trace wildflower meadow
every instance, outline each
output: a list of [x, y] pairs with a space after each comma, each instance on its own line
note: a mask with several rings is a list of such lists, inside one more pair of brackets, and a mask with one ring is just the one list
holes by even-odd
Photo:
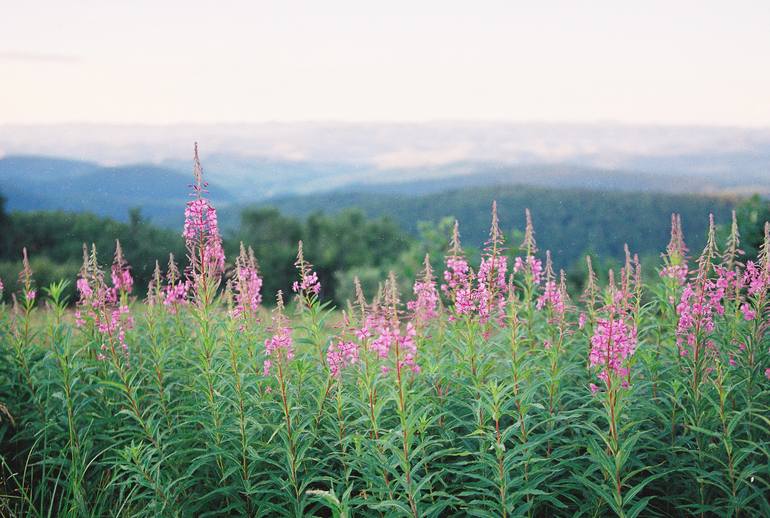
[[[145, 299], [136, 295], [132, 272], [119, 243], [110, 251], [83, 244], [83, 265], [78, 277], [38, 287], [26, 253], [14, 301], [0, 307], [0, 512], [4, 516], [476, 516], [480, 517], [535, 516], [770, 516], [770, 223], [757, 258], [743, 255], [738, 225], [724, 238], [712, 220], [703, 224], [708, 237], [704, 250], [688, 250], [679, 215], [672, 215], [671, 238], [653, 277], [643, 278], [640, 260], [626, 247], [624, 267], [597, 277], [588, 258], [585, 288], [576, 296], [548, 250], [540, 250], [529, 211], [522, 242], [507, 242], [492, 204], [489, 236], [477, 265], [462, 249], [460, 221], [446, 238], [445, 257], [425, 257], [423, 270], [404, 293], [400, 271], [391, 272], [374, 293], [366, 293], [356, 278], [354, 299], [339, 308], [324, 298], [324, 289], [300, 241], [297, 247], [295, 284], [284, 292], [264, 293], [258, 257], [245, 245], [237, 257], [225, 257], [215, 206], [210, 202], [196, 150], [192, 196], [185, 209], [186, 258], [159, 259]], [[68, 282], [76, 285], [75, 301], [63, 296]]]

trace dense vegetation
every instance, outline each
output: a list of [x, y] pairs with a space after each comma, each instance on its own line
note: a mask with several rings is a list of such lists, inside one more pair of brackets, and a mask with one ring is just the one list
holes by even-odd
[[501, 226], [505, 229], [522, 229], [524, 209], [530, 208], [538, 226], [542, 248], [553, 250], [558, 264], [568, 266], [582, 259], [587, 251], [604, 258], [621, 258], [624, 242], [643, 256], [656, 255], [665, 246], [670, 213], [677, 212], [682, 216], [684, 231], [694, 248], [702, 248], [705, 242], [704, 222], [711, 212], [718, 222], [726, 222], [736, 200], [727, 198], [669, 194], [653, 192], [618, 192], [578, 189], [555, 189], [503, 184], [495, 187], [472, 187], [418, 196], [400, 194], [387, 194], [365, 192], [316, 194], [305, 197], [293, 197], [272, 202], [284, 213], [303, 216], [318, 210], [334, 211], [359, 206], [371, 217], [388, 215], [411, 235], [416, 235], [419, 221], [435, 221], [448, 217], [462, 221], [464, 241], [479, 247], [486, 239], [488, 227], [487, 213], [492, 200], [496, 200], [500, 209]]
[[[48, 211], [4, 213], [0, 199], [0, 217], [3, 221], [3, 232], [0, 238], [0, 276], [9, 286], [11, 294], [18, 289], [15, 281], [21, 269], [21, 249], [26, 247], [40, 283], [46, 285], [59, 279], [74, 279], [81, 267], [83, 244], [95, 244], [98, 250], [114, 251], [116, 239], [121, 242], [137, 285], [136, 294], [143, 296], [152, 277], [156, 260], [165, 265], [171, 252], [183, 270], [187, 263], [184, 242], [179, 232], [155, 226], [143, 218], [138, 210], [132, 210], [128, 224], [86, 213]], [[347, 271], [361, 267], [380, 269], [393, 264], [405, 250], [416, 244], [394, 224], [385, 218], [366, 219], [360, 211], [351, 210], [332, 215], [315, 214], [303, 220], [283, 216], [274, 209], [248, 209], [243, 211], [238, 229], [228, 234], [224, 241], [224, 247], [229, 256], [237, 255], [240, 241], [252, 246], [260, 259], [260, 270], [265, 280], [265, 288], [271, 292], [288, 289], [293, 279], [292, 263], [297, 241], [304, 239], [318, 260], [318, 271], [324, 283], [326, 298], [337, 299], [338, 278], [348, 278]], [[64, 293], [72, 299], [74, 285]]]
[[[770, 301], [770, 224], [755, 219], [765, 207], [746, 208], [749, 220], [742, 239], [738, 217], [722, 234], [711, 221], [702, 254], [688, 253], [680, 217], [672, 216], [669, 243], [653, 278], [644, 275], [638, 258], [628, 251], [621, 268], [598, 277], [589, 262], [581, 296], [570, 298], [565, 274], [555, 272], [550, 254], [540, 251], [529, 217], [520, 243], [505, 241], [494, 206], [488, 238], [479, 258], [470, 259], [462, 249], [456, 225], [440, 240], [436, 228], [423, 230], [428, 244], [443, 240], [442, 279], [437, 282], [428, 256], [421, 273], [408, 277], [409, 293], [399, 288], [402, 271], [390, 273], [369, 300], [359, 288], [343, 312], [323, 300], [323, 278], [309, 261], [323, 260], [324, 249], [307, 246], [292, 251], [296, 282], [269, 313], [263, 306], [266, 282], [257, 268], [255, 251], [241, 246], [225, 281], [226, 255], [213, 206], [204, 196], [200, 169], [196, 161], [195, 196], [185, 209], [184, 245], [191, 263], [183, 273], [173, 265], [154, 272], [146, 305], [133, 300], [133, 272], [120, 247], [107, 273], [95, 247], [86, 253], [77, 281], [77, 308], [67, 311], [63, 282], [41, 287], [25, 261], [13, 306], [0, 309], [0, 511], [12, 515], [122, 516], [319, 515], [344, 516], [757, 516], [770, 514]], [[314, 226], [313, 236], [335, 241], [341, 255], [366, 235], [339, 236], [348, 230], [343, 224], [328, 231]], [[265, 250], [275, 238], [286, 247], [298, 234], [264, 236]], [[740, 250], [747, 241], [757, 256], [748, 257]]]
[[[223, 242], [229, 257], [237, 253], [240, 241], [255, 248], [268, 292], [289, 288], [293, 274], [290, 265], [297, 241], [301, 239], [311, 248], [324, 288], [324, 297], [341, 304], [351, 296], [352, 277], [359, 276], [370, 291], [391, 268], [412, 277], [426, 252], [437, 259], [443, 250], [443, 239], [455, 217], [463, 222], [463, 235], [470, 251], [477, 255], [486, 233], [484, 212], [496, 195], [501, 207], [501, 224], [504, 229], [522, 229], [524, 208], [533, 203], [543, 248], [553, 250], [556, 265], [567, 268], [578, 287], [582, 281], [583, 256], [589, 252], [602, 272], [621, 261], [625, 242], [643, 258], [657, 256], [664, 245], [669, 213], [677, 212], [682, 215], [684, 230], [693, 248], [702, 248], [705, 236], [703, 223], [711, 212], [719, 223], [727, 221], [731, 205], [726, 199], [659, 194], [615, 193], [511, 187], [493, 189], [468, 189], [416, 197], [381, 194], [331, 194], [275, 201], [281, 212], [265, 207], [246, 208], [230, 216]], [[156, 260], [165, 263], [170, 252], [183, 264], [186, 260], [182, 239], [176, 230], [156, 226], [137, 209], [130, 210], [126, 223], [88, 213], [52, 211], [18, 212], [7, 213], [0, 208], [4, 231], [0, 239], [0, 278], [13, 281], [19, 273], [21, 248], [26, 246], [40, 281], [43, 285], [61, 278], [73, 278], [80, 267], [82, 243], [95, 243], [99, 250], [111, 250], [117, 238], [123, 243], [141, 294], [149, 282]], [[742, 229], [755, 226], [766, 206], [756, 197], [740, 203], [739, 220]], [[521, 240], [520, 231], [513, 230], [511, 240]]]

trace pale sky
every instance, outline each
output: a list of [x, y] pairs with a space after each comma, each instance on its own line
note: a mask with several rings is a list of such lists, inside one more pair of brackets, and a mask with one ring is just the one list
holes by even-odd
[[391, 0], [380, 2], [359, 0], [289, 1], [70, 1], [0, 0], [0, 124], [77, 122], [150, 124], [330, 120], [363, 121], [489, 120], [570, 122], [614, 121], [632, 123], [697, 124], [770, 126], [770, 1], [754, 1], [449, 1]]

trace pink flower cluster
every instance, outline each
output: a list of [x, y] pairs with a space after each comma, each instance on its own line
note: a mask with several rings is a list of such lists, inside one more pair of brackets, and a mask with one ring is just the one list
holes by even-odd
[[207, 198], [202, 198], [198, 190], [199, 197], [187, 203], [185, 210], [185, 218], [183, 234], [194, 267], [197, 273], [207, 272], [214, 276], [221, 274], [224, 269], [225, 258], [218, 226], [217, 214], [215, 209]]
[[216, 210], [208, 199], [204, 196], [207, 184], [203, 180], [203, 173], [198, 155], [197, 142], [194, 149], [194, 181], [191, 195], [195, 198], [186, 204], [183, 234], [191, 263], [191, 269], [194, 276], [218, 277], [224, 271], [225, 259]]
[[744, 318], [744, 320], [749, 321], [753, 321], [756, 317], [756, 312], [750, 307], [748, 303], [743, 303], [740, 308]]
[[76, 326], [80, 328], [90, 323], [95, 331], [100, 335], [101, 345], [97, 358], [105, 361], [108, 350], [113, 355], [117, 354], [116, 345], [127, 359], [129, 352], [126, 340], [126, 330], [131, 329], [134, 323], [128, 306], [120, 302], [118, 287], [108, 287], [104, 281], [104, 273], [99, 269], [96, 259], [95, 250], [89, 257], [84, 247], [84, 264], [76, 284], [79, 295], [78, 308], [75, 312]]
[[543, 273], [543, 266], [542, 261], [531, 255], [524, 258], [517, 256], [514, 261], [514, 267], [513, 269], [514, 273], [523, 272], [526, 274], [531, 275], [532, 282], [537, 285], [542, 281]]
[[131, 274], [130, 267], [124, 257], [121, 246], [119, 241], [116, 241], [116, 249], [114, 261], [111, 270], [111, 277], [113, 288], [116, 292], [115, 296], [118, 298], [121, 293], [127, 294], [132, 292], [133, 286], [133, 278]]
[[[565, 303], [563, 299], [562, 292], [558, 284], [555, 281], [551, 280], [546, 282], [544, 291], [538, 298], [536, 302], [536, 307], [539, 311], [547, 307], [551, 307], [556, 314], [563, 314], [565, 311]], [[581, 329], [585, 322], [583, 319], [583, 324], [580, 325]], [[586, 318], [582, 314], [581, 317]]]
[[239, 255], [236, 260], [236, 270], [232, 285], [234, 296], [235, 306], [231, 314], [235, 318], [245, 314], [255, 319], [262, 300], [261, 290], [263, 281], [259, 274], [255, 257], [251, 247], [247, 252], [241, 243], [241, 250]]
[[237, 317], [243, 313], [248, 312], [253, 315], [257, 312], [262, 300], [261, 290], [263, 282], [256, 269], [249, 267], [244, 267], [239, 269], [237, 274], [238, 278], [236, 285], [235, 298], [236, 306], [233, 311], [233, 315]]
[[472, 286], [474, 276], [467, 261], [461, 257], [453, 257], [451, 256], [446, 258], [446, 267], [443, 276], [445, 282], [441, 287], [442, 291], [454, 302], [454, 309], [457, 315], [471, 314], [476, 308]]
[[424, 267], [420, 280], [416, 280], [412, 289], [417, 299], [407, 302], [407, 309], [413, 313], [413, 321], [418, 325], [425, 325], [434, 319], [438, 316], [437, 309], [439, 300], [439, 296], [433, 276], [432, 269], [428, 255], [426, 255], [424, 262]]
[[770, 287], [770, 271], [760, 267], [752, 261], [748, 261], [746, 264], [746, 268], [743, 277], [743, 284], [748, 287], [747, 289], [749, 296], [754, 296], [762, 293]]
[[700, 280], [696, 284], [690, 283], [685, 284], [676, 311], [679, 318], [677, 326], [677, 342], [682, 356], [687, 356], [691, 350], [696, 347], [699, 333], [710, 334], [715, 327], [714, 320], [715, 315], [724, 315], [723, 299], [733, 273], [722, 269], [719, 277], [716, 281], [710, 280]]
[[130, 271], [128, 268], [122, 269], [115, 267], [118, 265], [113, 265], [111, 277], [114, 288], [119, 291], [130, 293], [133, 287], [133, 279]]
[[437, 317], [438, 294], [436, 287], [435, 282], [431, 281], [416, 281], [413, 287], [413, 291], [416, 296], [416, 299], [407, 303], [407, 309], [413, 312], [414, 320], [423, 324], [429, 322]]
[[284, 359], [288, 361], [294, 358], [293, 341], [291, 334], [291, 329], [288, 327], [281, 327], [276, 329], [271, 337], [265, 340], [265, 351], [268, 357], [263, 364], [263, 375], [268, 376], [272, 365], [272, 360], [282, 361]]
[[579, 329], [583, 329], [588, 319], [586, 313], [580, 313], [578, 320], [578, 327]]
[[[593, 336], [591, 338], [591, 348], [589, 356], [589, 362], [592, 367], [601, 367], [598, 377], [609, 386], [611, 374], [620, 377], [626, 377], [629, 372], [626, 362], [634, 353], [637, 345], [637, 332], [635, 327], [628, 324], [623, 319], [613, 318], [597, 319]], [[623, 384], [627, 383], [624, 379]]]
[[[378, 333], [375, 339], [370, 342], [369, 349], [377, 354], [380, 359], [387, 359], [391, 351], [397, 348], [397, 367], [399, 370], [405, 367], [410, 368], [413, 372], [418, 373], [420, 368], [416, 361], [417, 353], [416, 330], [410, 321], [406, 326], [405, 332], [402, 334], [400, 329], [396, 326], [383, 325], [378, 329]], [[382, 372], [386, 374], [389, 370], [387, 366], [382, 366]], [[364, 328], [363, 333], [370, 334], [368, 329]], [[360, 331], [358, 336], [363, 336]]]
[[19, 274], [19, 285], [22, 285], [21, 292], [26, 304], [31, 307], [36, 298], [36, 291], [33, 286], [33, 273], [29, 261], [26, 247], [24, 247], [22, 251], [23, 261], [22, 260], [23, 266], [22, 270]]
[[300, 275], [300, 280], [293, 283], [292, 287], [292, 291], [300, 295], [306, 305], [310, 305], [314, 296], [318, 296], [321, 290], [321, 285], [317, 275], [313, 268], [312, 264], [306, 261], [304, 257], [303, 246], [303, 242], [299, 240], [297, 258], [294, 264], [298, 270]]
[[487, 322], [492, 316], [494, 311], [497, 310], [499, 316], [503, 314], [506, 302], [505, 295], [507, 288], [506, 280], [507, 274], [507, 262], [505, 256], [487, 256], [482, 259], [477, 277], [477, 286], [473, 296], [477, 304], [480, 321], [483, 323]]
[[659, 273], [660, 277], [670, 278], [676, 280], [679, 285], [685, 285], [689, 271], [686, 255], [688, 251], [684, 241], [684, 236], [682, 228], [681, 216], [677, 214], [672, 214], [671, 219], [671, 236], [669, 244], [667, 246], [666, 253], [663, 257], [666, 265]]
[[689, 270], [687, 264], [680, 264], [678, 265], [669, 265], [664, 267], [659, 273], [660, 277], [675, 279], [679, 285], [683, 285], [686, 281]]
[[359, 358], [359, 347], [357, 343], [353, 341], [346, 341], [340, 340], [330, 344], [328, 348], [326, 357], [330, 372], [333, 377], [339, 377], [340, 373], [343, 368], [357, 363]]
[[320, 294], [321, 286], [315, 271], [309, 271], [301, 276], [300, 281], [294, 281], [292, 285], [292, 290], [296, 293], [312, 294], [316, 295]]
[[179, 280], [175, 282], [168, 282], [163, 289], [163, 303], [168, 309], [169, 313], [176, 314], [179, 306], [188, 303], [188, 294], [190, 286], [190, 282], [187, 280]]

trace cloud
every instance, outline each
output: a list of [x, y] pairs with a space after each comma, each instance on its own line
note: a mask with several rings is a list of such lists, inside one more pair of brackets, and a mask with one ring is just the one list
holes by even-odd
[[75, 63], [81, 61], [80, 57], [71, 55], [55, 53], [29, 51], [7, 50], [0, 50], [0, 62], [5, 61], [9, 61], [35, 63]]

